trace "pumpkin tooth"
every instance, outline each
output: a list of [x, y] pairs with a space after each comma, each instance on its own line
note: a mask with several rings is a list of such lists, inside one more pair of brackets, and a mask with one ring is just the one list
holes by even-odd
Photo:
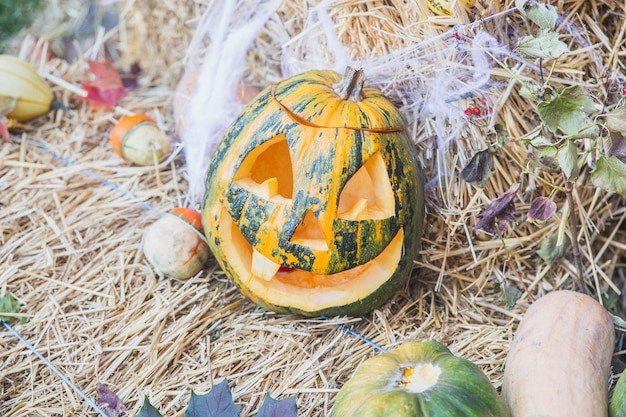
[[263, 255], [254, 248], [252, 256], [252, 264], [251, 269], [254, 276], [261, 278], [266, 281], [270, 281], [275, 275], [280, 267], [280, 265], [272, 261]]

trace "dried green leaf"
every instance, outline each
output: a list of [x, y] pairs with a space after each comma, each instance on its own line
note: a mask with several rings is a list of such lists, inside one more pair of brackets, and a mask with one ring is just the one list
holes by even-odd
[[499, 300], [506, 302], [508, 308], [513, 308], [520, 297], [521, 297], [522, 293], [518, 288], [507, 283], [506, 283], [500, 287], [501, 292], [498, 297]]
[[541, 89], [538, 85], [532, 84], [524, 83], [521, 87], [519, 91], [520, 96], [529, 100], [537, 102], [540, 101], [540, 93]]
[[516, 0], [516, 7], [532, 21], [544, 29], [554, 30], [558, 16], [557, 10], [554, 6], [536, 1], [522, 0]]
[[595, 109], [595, 104], [591, 97], [579, 86], [571, 86], [556, 88], [548, 99], [538, 104], [537, 109], [540, 118], [545, 125], [551, 132], [555, 132], [559, 129], [569, 135], [573, 135], [578, 133], [587, 127], [589, 123], [587, 115], [591, 114]]
[[296, 397], [288, 397], [281, 400], [277, 400], [273, 398], [268, 393], [261, 407], [255, 417], [297, 417], [297, 412]]
[[573, 142], [568, 140], [565, 144], [558, 149], [557, 158], [559, 165], [564, 173], [568, 179], [571, 179], [577, 177], [579, 173], [578, 158], [578, 151], [576, 146]]
[[136, 416], [137, 417], [163, 417], [161, 413], [150, 403], [149, 398], [145, 395], [144, 402], [140, 411]]
[[493, 154], [488, 150], [484, 150], [475, 154], [463, 169], [460, 174], [463, 179], [467, 182], [472, 183], [478, 186], [483, 187], [488, 178], [493, 174], [494, 170]]
[[559, 260], [565, 255], [566, 245], [565, 241], [558, 243], [558, 234], [553, 234], [541, 242], [540, 247], [537, 251], [537, 254], [546, 262], [550, 265], [552, 265]]
[[[19, 313], [20, 307], [19, 303], [15, 297], [10, 293], [6, 293], [5, 295], [0, 297], [0, 321], [5, 321], [7, 322], [15, 318], [15, 317], [8, 315], [4, 315], [1, 313], [7, 313], [12, 314]], [[26, 321], [22, 318], [22, 322]]]
[[569, 51], [567, 44], [559, 40], [558, 33], [549, 30], [543, 29], [536, 36], [528, 35], [521, 38], [518, 43], [516, 50], [522, 54], [532, 58], [554, 59]]
[[190, 403], [184, 415], [186, 417], [238, 417], [240, 410], [240, 406], [234, 404], [230, 390], [226, 378], [218, 384], [214, 385], [208, 393], [201, 395], [195, 394], [192, 390]]
[[596, 165], [591, 174], [592, 184], [609, 192], [617, 193], [626, 199], [626, 164], [614, 155], [609, 157], [602, 157], [597, 160]]

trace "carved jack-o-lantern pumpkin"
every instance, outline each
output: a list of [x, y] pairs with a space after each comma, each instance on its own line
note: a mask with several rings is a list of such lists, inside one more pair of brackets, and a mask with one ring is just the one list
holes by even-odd
[[247, 298], [270, 310], [308, 315], [336, 314], [361, 315], [381, 305], [406, 282], [418, 250], [424, 214], [423, 180], [414, 145], [407, 137], [403, 120], [396, 108], [377, 89], [363, 88], [363, 71], [349, 68], [344, 78], [333, 71], [310, 71], [266, 88], [238, 117], [213, 155], [208, 170], [203, 211], [203, 224], [210, 248], [224, 271]]

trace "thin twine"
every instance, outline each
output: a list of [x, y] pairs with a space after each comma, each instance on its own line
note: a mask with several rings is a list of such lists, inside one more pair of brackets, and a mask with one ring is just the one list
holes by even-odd
[[[33, 346], [25, 339], [5, 321], [1, 321], [4, 326], [20, 341], [66, 383], [93, 408], [104, 417], [109, 417], [105, 412], [78, 387], [74, 384], [57, 368]], [[142, 207], [162, 217], [165, 214], [148, 203], [139, 200], [132, 195], [115, 184], [99, 176], [89, 169], [82, 169], [81, 172], [90, 177], [97, 180], [105, 186], [128, 198]], [[68, 166], [78, 166], [78, 164], [69, 158], [63, 156], [44, 145], [27, 138], [24, 138], [27, 143], [32, 144], [51, 155]], [[337, 325], [340, 329], [379, 350], [386, 353], [386, 350], [374, 342], [343, 324], [339, 323]], [[328, 319], [327, 315], [322, 318]]]
[[[99, 176], [91, 170], [85, 168], [80, 171], [90, 177], [97, 180], [104, 185], [124, 196], [132, 200], [144, 208], [156, 214], [161, 217], [165, 214], [149, 204], [138, 199], [128, 192], [124, 190], [115, 184]], [[78, 166], [77, 163], [61, 155], [55, 151], [42, 144], [27, 138], [25, 138], [25, 142], [36, 146], [40, 149], [50, 154], [57, 159], [69, 166]]]
[[3, 319], [1, 322], [7, 330], [11, 333], [21, 342], [45, 364], [55, 373], [79, 395], [94, 409], [101, 415], [105, 417], [109, 417], [95, 402], [84, 393], [74, 384], [57, 368], [33, 346], [6, 322]]

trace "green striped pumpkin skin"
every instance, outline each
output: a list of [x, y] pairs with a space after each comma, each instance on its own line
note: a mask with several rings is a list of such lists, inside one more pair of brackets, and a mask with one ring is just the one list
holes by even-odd
[[610, 417], [626, 417], [626, 371], [623, 371], [614, 389], [612, 398], [610, 404]]
[[[354, 375], [338, 392], [332, 412], [332, 417], [495, 417], [509, 417], [506, 406], [484, 373], [471, 361], [455, 356], [442, 343], [432, 340], [425, 342], [408, 342], [393, 351], [377, 355], [362, 363], [357, 369]], [[425, 364], [430, 365], [440, 372], [433, 385], [418, 392], [403, 384], [403, 376], [406, 369]]]
[[[424, 216], [423, 179], [415, 147], [405, 133], [403, 120], [396, 108], [375, 89], [363, 88], [364, 98], [360, 103], [339, 99], [330, 88], [342, 78], [334, 71], [311, 71], [267, 88], [242, 112], [214, 153], [207, 171], [206, 192], [202, 208], [204, 229], [211, 249], [223, 270], [245, 296], [266, 309], [310, 316], [347, 314], [362, 315], [381, 305], [403, 286], [409, 276], [419, 248]], [[354, 293], [351, 297], [337, 296], [336, 302], [315, 302], [315, 298], [324, 299], [324, 290], [311, 288], [314, 300], [303, 303], [295, 302], [286, 289], [285, 296], [272, 299], [256, 291], [238, 267], [238, 263], [223, 245], [232, 238], [226, 236], [227, 223], [236, 225], [236, 230], [253, 248], [276, 264], [317, 274], [315, 280], [373, 262], [396, 239], [402, 238], [402, 253], [390, 277], [369, 290], [360, 290], [358, 285], [342, 287], [345, 293]], [[343, 219], [338, 216], [339, 199], [344, 186], [366, 161], [376, 155], [382, 156], [393, 193], [394, 214], [378, 219], [355, 220]], [[268, 199], [251, 192], [234, 179], [250, 153], [278, 142], [287, 144], [292, 168], [292, 193], [283, 199]], [[295, 242], [292, 238], [308, 211], [321, 221], [326, 236], [333, 236], [327, 249], [317, 249]], [[303, 290], [297, 293], [305, 299], [307, 293]]]

